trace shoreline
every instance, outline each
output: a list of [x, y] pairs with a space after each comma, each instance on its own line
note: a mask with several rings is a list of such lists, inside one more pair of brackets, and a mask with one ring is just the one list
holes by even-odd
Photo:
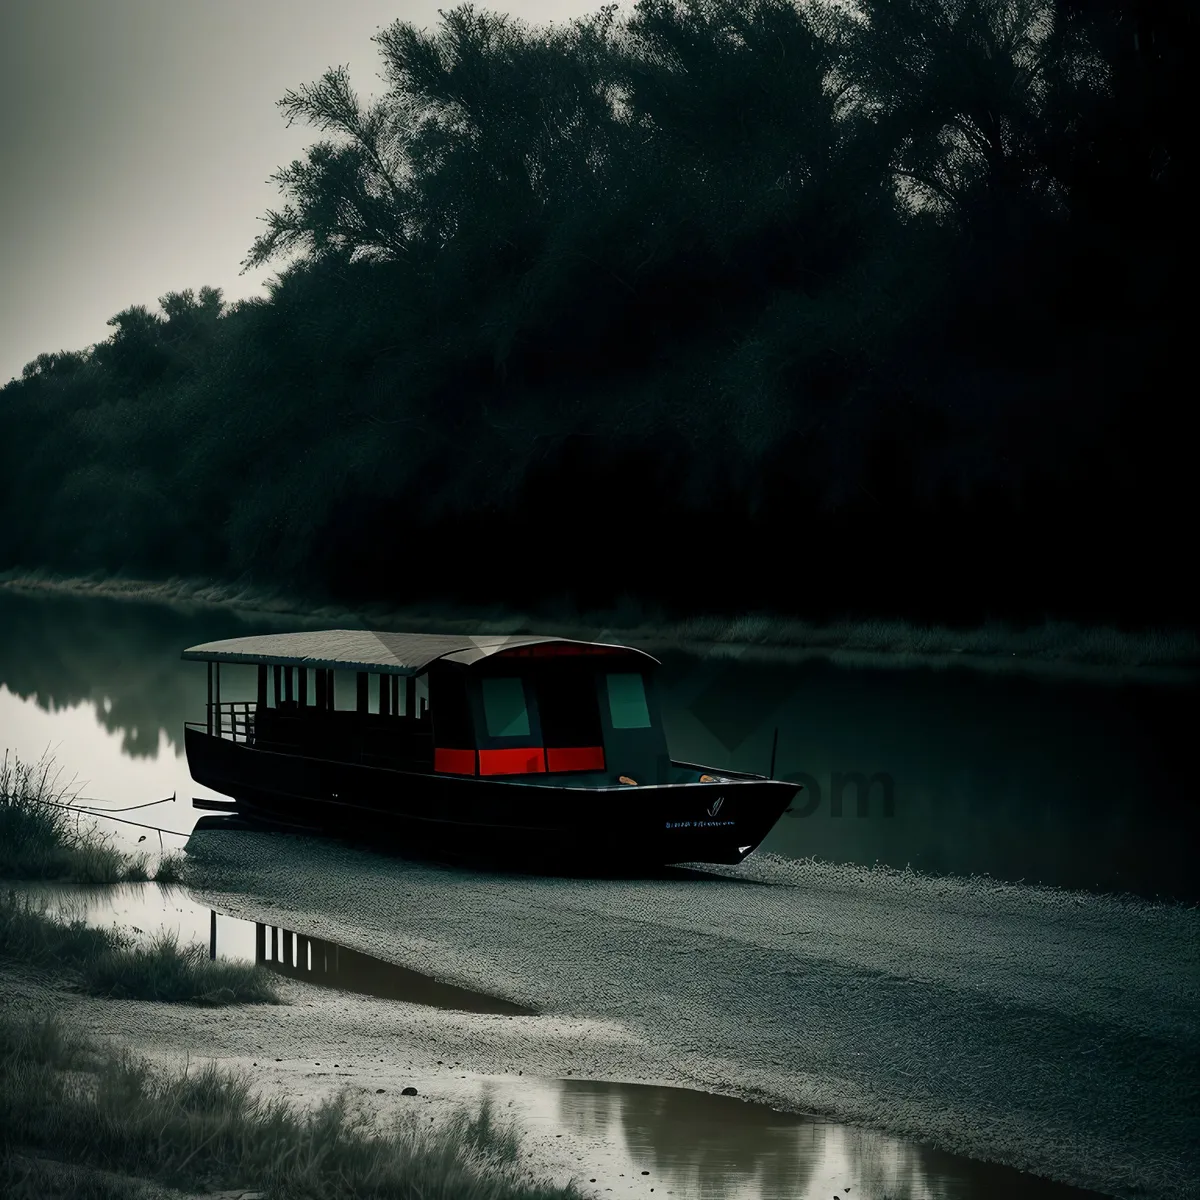
[[1049, 621], [1023, 630], [998, 621], [970, 630], [886, 620], [857, 620], [818, 625], [796, 618], [760, 613], [735, 618], [699, 615], [684, 619], [666, 619], [631, 600], [608, 612], [576, 613], [563, 609], [543, 618], [501, 609], [457, 606], [440, 614], [418, 606], [407, 608], [375, 603], [354, 607], [316, 603], [249, 585], [200, 579], [145, 580], [110, 576], [68, 576], [45, 571], [0, 571], [0, 592], [140, 602], [196, 609], [210, 608], [352, 628], [463, 633], [537, 633], [599, 641], [618, 638], [652, 651], [675, 651], [703, 658], [743, 658], [796, 665], [818, 661], [849, 669], [954, 669], [1100, 683], [1194, 684], [1200, 677], [1200, 635], [1187, 629], [1133, 631]]
[[[571, 881], [455, 871], [296, 837], [263, 843], [250, 835], [204, 832], [189, 843], [189, 892], [232, 916], [277, 924], [533, 1008], [538, 1017], [470, 1018], [450, 1057], [483, 1074], [523, 1067], [527, 1075], [648, 1083], [695, 1089], [800, 1113], [1118, 1195], [1183, 1196], [1178, 1183], [1186, 1158], [1167, 1096], [1150, 1093], [1161, 1065], [1137, 1054], [1129, 1043], [1187, 1055], [1196, 1033], [1186, 1001], [1195, 911], [1013, 889], [999, 896], [981, 882], [965, 883], [949, 901], [936, 882], [894, 875], [877, 881], [833, 867], [762, 860], [754, 870], [700, 883]], [[1075, 1116], [1101, 1077], [1123, 1085], [1081, 1123]], [[975, 1067], [970, 1078], [947, 1078], [942, 1057], [948, 1044]], [[1064, 987], [1060, 939], [1068, 935], [1081, 948]], [[1047, 1056], [1074, 1068], [1044, 1073]], [[822, 1031], [815, 1040], [793, 1036], [801, 1027]], [[1027, 964], [1018, 977], [1007, 966], [1014, 957]], [[971, 948], [983, 942], [994, 948], [983, 959]], [[757, 979], [753, 995], [739, 981]]]
[[[287, 1100], [309, 1111], [347, 1087], [353, 1099], [370, 1107], [381, 1129], [416, 1108], [424, 1123], [444, 1121], [479, 1100], [480, 1083], [494, 1072], [446, 1068], [461, 1051], [460, 1040], [477, 1033], [474, 1013], [403, 1011], [399, 1004], [384, 1011], [375, 1000], [341, 993], [332, 1001], [314, 985], [291, 979], [278, 980], [282, 1006], [241, 1005], [211, 1010], [178, 1004], [84, 996], [65, 989], [53, 974], [0, 962], [0, 978], [12, 1011], [23, 1017], [65, 1016], [78, 1036], [102, 1049], [127, 1050], [163, 1069], [202, 1068], [210, 1063], [225, 1071], [246, 1073], [262, 1098]], [[564, 1185], [572, 1176], [588, 1196], [601, 1194], [603, 1186], [589, 1187], [586, 1175], [574, 1169], [566, 1139], [540, 1138], [518, 1123], [525, 1167], [535, 1175]], [[501, 1042], [490, 1049], [497, 1058], [495, 1075], [503, 1072]], [[305, 1016], [317, 1008], [322, 1012], [319, 1031]], [[572, 1037], [561, 1038], [560, 1055], [570, 1054]], [[417, 1097], [402, 1096], [403, 1088], [416, 1085]]]
[[[773, 1110], [837, 1129], [838, 1181], [872, 1198], [892, 1191], [863, 1177], [886, 1142], [897, 1168], [920, 1169], [924, 1146], [966, 1158], [988, 1172], [1022, 1171], [1111, 1195], [1182, 1199], [1191, 1151], [1172, 1107], [1186, 1098], [1160, 1094], [1155, 1056], [1190, 1056], [1197, 1029], [1189, 1006], [1196, 912], [966, 878], [948, 890], [941, 881], [767, 857], [709, 880], [572, 880], [455, 869], [301, 837], [204, 830], [191, 838], [184, 887], [194, 905], [311, 936], [534, 1011], [512, 1014], [382, 999], [285, 975], [275, 977], [282, 1005], [237, 1005], [216, 1009], [78, 994], [52, 974], [19, 962], [0, 962], [0, 984], [21, 1016], [58, 1012], [83, 1038], [109, 1050], [127, 1049], [163, 1068], [215, 1066], [245, 1073], [262, 1099], [289, 1098], [309, 1109], [347, 1087], [384, 1127], [407, 1112], [426, 1126], [485, 1099], [520, 1132], [523, 1169], [561, 1186], [574, 1176], [589, 1196], [672, 1185], [674, 1150], [624, 1126], [622, 1088], [645, 1089], [642, 1116], [670, 1090], [690, 1122], [698, 1111], [687, 1092]], [[1082, 1122], [1080, 1105], [1100, 1078], [1119, 1082]], [[945, 1071], [945, 1047], [974, 1066], [969, 1078]], [[1064, 935], [1080, 950], [1068, 964], [1060, 956]], [[573, 1089], [584, 1097], [573, 1119], [565, 1106]], [[1065, 1067], [1045, 1075], [1047, 1053]], [[738, 981], [757, 979], [755, 995]]]

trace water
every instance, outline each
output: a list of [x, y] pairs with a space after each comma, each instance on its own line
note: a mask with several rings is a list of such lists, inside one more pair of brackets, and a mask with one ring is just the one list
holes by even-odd
[[[1200, 830], [1190, 755], [1197, 714], [1195, 684], [1141, 684], [1068, 681], [954, 670], [847, 669], [817, 662], [772, 665], [731, 658], [705, 661], [667, 654], [662, 672], [665, 718], [673, 756], [718, 767], [766, 772], [777, 728], [776, 775], [806, 783], [792, 813], [777, 824], [762, 849], [785, 855], [957, 875], [979, 874], [1062, 887], [1200, 900], [1200, 876], [1191, 869]], [[169, 832], [103, 822], [122, 846], [154, 851], [180, 847], [199, 814], [189, 805], [192, 796], [220, 797], [191, 783], [182, 754], [182, 722], [202, 718], [206, 696], [205, 668], [178, 658], [188, 644], [258, 632], [313, 627], [317, 622], [65, 596], [29, 596], [0, 590], [0, 745], [34, 760], [48, 748], [98, 807], [113, 809], [176, 795], [176, 802], [122, 815]], [[252, 697], [252, 678], [223, 671], [223, 698]], [[871, 785], [861, 801], [853, 777]]]
[[[556, 1079], [472, 1074], [464, 1077], [463, 1098], [490, 1100], [496, 1111], [516, 1119], [528, 1137], [549, 1144], [568, 1137], [584, 1179], [623, 1195], [665, 1194], [701, 1200], [796, 1200], [803, 1197], [887, 1197], [894, 1200], [1008, 1200], [1017, 1195], [1034, 1200], [1081, 1200], [1098, 1195], [869, 1130], [723, 1096], [680, 1088], [574, 1078]], [[484, 994], [452, 986], [331, 942], [236, 918], [204, 907], [183, 888], [136, 883], [105, 888], [26, 884], [14, 889], [63, 918], [79, 918], [94, 926], [112, 925], [148, 938], [163, 931], [208, 945], [214, 959], [259, 963], [274, 972], [333, 990], [344, 990], [388, 1000], [471, 1012], [530, 1015], [530, 1010]], [[439, 1087], [454, 1067], [411, 1076], [421, 1095]]]
[[508, 1015], [530, 1015], [534, 1011], [506, 1000], [446, 983], [324, 939], [299, 934], [287, 929], [241, 919], [200, 906], [183, 887], [151, 884], [126, 884], [98, 887], [46, 884], [9, 885], [34, 903], [45, 902], [48, 911], [65, 920], [79, 919], [95, 926], [108, 926], [143, 937], [171, 933], [182, 942], [208, 945], [213, 960], [257, 963], [276, 974], [336, 990], [459, 1011]]
[[[807, 790], [764, 842], [765, 853], [961, 876], [977, 874], [1066, 888], [1198, 901], [1200, 878], [1194, 871], [1199, 819], [1189, 757], [1196, 726], [1196, 685], [1083, 682], [951, 670], [851, 669], [811, 662], [799, 666], [665, 654], [662, 678], [668, 737], [675, 757], [730, 769], [767, 771], [777, 728], [776, 775], [804, 781]], [[202, 814], [191, 807], [191, 796], [221, 797], [192, 783], [182, 753], [182, 722], [202, 718], [206, 696], [205, 667], [180, 661], [180, 650], [199, 641], [322, 625], [318, 622], [83, 598], [25, 596], [0, 590], [0, 744], [33, 761], [48, 749], [91, 804], [138, 825], [99, 820], [122, 850], [180, 850]], [[490, 1093], [547, 1138], [574, 1137], [615, 1195], [647, 1193], [748, 1200], [809, 1196], [938, 1198], [1079, 1195], [886, 1135], [693, 1092], [600, 1081], [474, 1077], [465, 1084]], [[837, 1010], [894, 991], [899, 1013], [868, 1027], [878, 1054], [906, 1061], [890, 1041], [921, 1042], [921, 1003], [941, 997], [938, 983], [910, 979], [902, 961], [891, 961], [888, 897], [873, 906], [853, 881], [845, 892], [796, 891], [804, 913], [785, 923], [797, 988], [812, 977], [841, 981], [848, 954], [862, 986], [824, 997], [816, 1049], [780, 1047], [788, 1074], [798, 1077], [835, 1030]], [[1187, 1117], [1170, 1099], [1180, 1080], [1140, 1070], [1097, 1083], [1097, 1106], [1108, 1112], [1130, 1087], [1130, 1137], [1108, 1139], [1149, 1163], [1160, 1140], [1183, 1162], [1175, 1126]], [[361, 964], [356, 990], [379, 1000], [464, 1008], [496, 1001], [373, 961]], [[1045, 1082], [1085, 1074], [1123, 1038], [1136, 1006], [1120, 1009], [1119, 995], [1138, 962], [1128, 955], [1103, 970], [1120, 1012], [1105, 1016], [1091, 1057], [1046, 1058]], [[956, 1024], [946, 1052], [997, 1080], [997, 1121], [1019, 1108], [1003, 1085], [1013, 1048], [988, 1040], [986, 1023], [980, 1036]], [[976, 948], [990, 983], [949, 992], [944, 1021], [1005, 979], [1019, 992], [1031, 964], [1007, 965], [989, 942]], [[756, 948], [757, 977], [738, 966], [711, 980], [730, 996], [755, 977], [748, 999], [783, 1020], [769, 983], [778, 952]], [[218, 954], [255, 958], [254, 926], [217, 913]], [[172, 888], [180, 933], [209, 944], [213, 915]], [[332, 941], [320, 947], [322, 971], [305, 974], [329, 988], [353, 986], [350, 974], [327, 971]], [[650, 962], [637, 1011], [651, 1008], [673, 977], [658, 980]], [[1063, 942], [1063, 978], [1097, 948]], [[252, 692], [231, 670], [222, 680], [225, 700]], [[941, 921], [962, 902], [938, 900], [930, 884], [930, 912]], [[874, 782], [861, 813], [850, 776]], [[155, 921], [129, 912], [115, 919], [151, 932]], [[1149, 906], [1133, 906], [1127, 921], [1159, 921]], [[629, 888], [611, 887], [618, 917], [626, 912]], [[949, 1093], [937, 1103], [957, 1119], [961, 1097]], [[913, 1050], [918, 1068], [932, 1070], [923, 1042]], [[1081, 1045], [1075, 1022], [1059, 1042]], [[818, 934], [822, 939], [811, 963], [802, 953]], [[1054, 928], [1054, 906], [1033, 924]], [[1190, 1032], [1173, 1041], [1193, 1055]], [[1170, 1127], [1161, 1139], [1146, 1122]], [[851, 1077], [839, 1059], [836, 1078]]]

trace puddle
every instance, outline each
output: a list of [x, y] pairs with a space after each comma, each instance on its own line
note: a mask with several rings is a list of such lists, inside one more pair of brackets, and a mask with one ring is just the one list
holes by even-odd
[[1099, 1194], [1051, 1182], [1007, 1168], [968, 1159], [878, 1133], [797, 1114], [778, 1112], [768, 1106], [679, 1088], [582, 1080], [521, 1080], [499, 1077], [480, 1080], [479, 1094], [489, 1096], [500, 1111], [514, 1113], [530, 1137], [543, 1141], [569, 1136], [585, 1182], [595, 1176], [600, 1194], [648, 1196], [650, 1192], [697, 1200], [877, 1200], [1037, 1200], [1099, 1200]]
[[332, 989], [445, 1009], [499, 1015], [534, 1015], [534, 1011], [500, 998], [449, 984], [343, 946], [276, 927], [232, 917], [197, 904], [183, 888], [144, 883], [99, 887], [48, 885], [25, 885], [16, 890], [36, 901], [44, 899], [50, 911], [68, 919], [76, 917], [93, 926], [115, 926], [146, 936], [173, 931], [183, 943], [198, 942], [209, 946], [211, 958], [227, 961], [255, 962], [274, 973]]
[[[466, 1100], [488, 1098], [499, 1113], [513, 1117], [531, 1141], [562, 1162], [600, 1196], [671, 1196], [702, 1200], [920, 1200], [1098, 1200], [1100, 1194], [1054, 1183], [1007, 1168], [962, 1157], [879, 1133], [735, 1099], [679, 1088], [585, 1080], [503, 1076], [456, 1075], [449, 1069], [413, 1079], [422, 1096], [452, 1087]], [[481, 1013], [532, 1015], [530, 1009], [442, 982], [330, 942], [221, 914], [195, 903], [183, 888], [144, 884], [96, 886], [5, 885], [66, 918], [76, 917], [94, 926], [113, 925], [148, 936], [165, 931], [208, 945], [215, 959], [258, 962], [269, 970], [325, 987], [434, 1007]]]

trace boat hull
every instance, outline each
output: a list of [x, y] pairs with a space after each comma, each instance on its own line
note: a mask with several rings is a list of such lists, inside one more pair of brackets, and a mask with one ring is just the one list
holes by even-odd
[[757, 847], [789, 805], [800, 785], [757, 777], [742, 777], [715, 783], [582, 787], [567, 782], [521, 783], [498, 779], [417, 773], [264, 750], [187, 727], [184, 740], [190, 771], [195, 782], [233, 799], [242, 815], [333, 833], [378, 836], [418, 852], [556, 865], [563, 862], [600, 862], [608, 864], [738, 863]]

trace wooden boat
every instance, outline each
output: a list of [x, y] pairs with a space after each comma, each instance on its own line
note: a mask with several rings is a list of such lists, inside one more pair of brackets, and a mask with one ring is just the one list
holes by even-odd
[[[611, 864], [738, 863], [759, 845], [800, 789], [795, 783], [670, 759], [660, 716], [654, 657], [633, 647], [531, 635], [463, 636], [337, 630], [244, 637], [192, 646], [182, 658], [208, 663], [207, 721], [185, 725], [185, 748], [193, 780], [233, 800], [232, 811], [333, 832], [388, 835], [415, 849], [554, 863], [598, 860]], [[241, 663], [255, 698], [221, 699], [221, 667]], [[197, 808], [218, 809], [221, 802], [196, 800]]]

